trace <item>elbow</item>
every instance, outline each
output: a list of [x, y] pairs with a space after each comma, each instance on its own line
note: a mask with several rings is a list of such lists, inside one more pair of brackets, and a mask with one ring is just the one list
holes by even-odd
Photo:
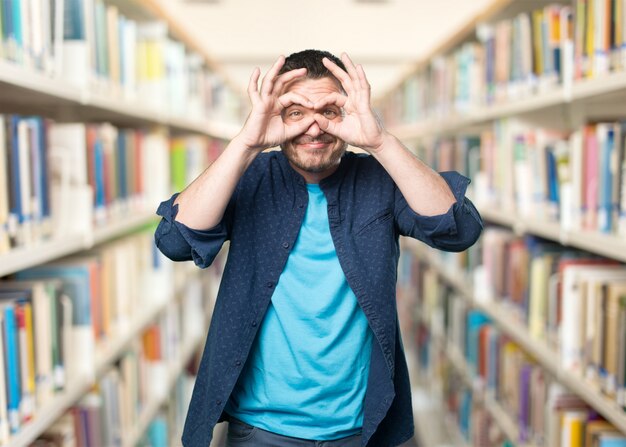
[[455, 214], [455, 228], [448, 238], [439, 240], [436, 246], [440, 249], [453, 252], [460, 252], [467, 249], [476, 243], [483, 231], [483, 222], [478, 212], [469, 200], [465, 199], [464, 203], [459, 206]]
[[176, 228], [174, 224], [163, 218], [156, 229], [154, 236], [155, 244], [159, 251], [168, 258], [173, 261], [186, 261], [191, 259], [191, 247], [184, 239], [180, 233]]
[[464, 217], [456, 219], [457, 236], [459, 244], [457, 251], [461, 251], [466, 250], [476, 243], [483, 231], [483, 221], [478, 211], [469, 200], [465, 199], [464, 203], [460, 208], [460, 214]]
[[457, 225], [457, 243], [451, 251], [460, 252], [469, 248], [476, 243], [482, 233], [483, 227], [482, 222], [473, 218], [469, 218]]
[[187, 261], [192, 259], [191, 250], [188, 244], [172, 243], [167, 236], [161, 236], [155, 235], [155, 242], [156, 246], [159, 250], [164, 255], [170, 260], [178, 262], [183, 261]]

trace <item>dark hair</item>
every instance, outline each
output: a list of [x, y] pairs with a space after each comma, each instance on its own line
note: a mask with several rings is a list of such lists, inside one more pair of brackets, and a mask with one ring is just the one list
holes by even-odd
[[328, 77], [336, 79], [334, 75], [323, 65], [322, 60], [325, 57], [329, 59], [346, 72], [346, 68], [343, 62], [338, 58], [332, 54], [326, 51], [309, 49], [290, 54], [285, 60], [285, 62], [279, 73], [280, 74], [299, 68], [307, 68], [306, 78], [315, 79], [326, 77]]

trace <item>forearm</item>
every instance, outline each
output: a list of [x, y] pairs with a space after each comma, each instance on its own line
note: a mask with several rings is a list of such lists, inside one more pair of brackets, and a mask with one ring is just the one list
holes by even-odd
[[175, 202], [178, 206], [178, 213], [175, 219], [190, 228], [202, 230], [214, 227], [221, 221], [228, 203], [233, 194], [239, 180], [247, 168], [252, 162], [258, 153], [247, 148], [235, 137], [228, 145], [220, 156], [178, 196]]
[[444, 214], [455, 203], [455, 198], [446, 181], [436, 172], [413, 155], [394, 135], [386, 134], [383, 139], [383, 143], [377, 151], [372, 151], [372, 155], [377, 159], [393, 179], [412, 210], [421, 215], [430, 216]]

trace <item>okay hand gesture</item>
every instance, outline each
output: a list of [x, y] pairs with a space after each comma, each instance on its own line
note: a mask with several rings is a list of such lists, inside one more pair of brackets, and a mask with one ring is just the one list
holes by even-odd
[[383, 143], [385, 131], [371, 109], [371, 89], [361, 65], [355, 66], [347, 54], [343, 53], [341, 58], [346, 67], [347, 72], [325, 57], [322, 62], [341, 83], [346, 94], [338, 93], [332, 93], [315, 103], [314, 108], [319, 111], [329, 104], [334, 104], [343, 109], [344, 113], [343, 120], [330, 120], [320, 114], [315, 114], [315, 119], [322, 130], [352, 145], [363, 149], [371, 153], [377, 152]]
[[285, 61], [284, 57], [280, 56], [264, 77], [259, 91], [258, 84], [260, 69], [256, 67], [251, 76], [248, 88], [248, 94], [252, 105], [252, 109], [238, 137], [248, 149], [259, 151], [279, 145], [305, 132], [315, 120], [312, 116], [296, 122], [284, 122], [282, 118], [282, 111], [295, 103], [307, 108], [312, 108], [314, 103], [294, 92], [290, 92], [280, 95], [285, 84], [306, 74], [306, 68], [293, 70], [277, 76]]

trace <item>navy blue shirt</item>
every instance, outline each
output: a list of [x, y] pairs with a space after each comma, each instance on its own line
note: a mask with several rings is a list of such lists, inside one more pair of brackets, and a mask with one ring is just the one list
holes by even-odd
[[[228, 256], [182, 437], [184, 446], [203, 447], [209, 446], [215, 424], [224, 418], [223, 410], [244, 365], [275, 288], [303, 222], [308, 201], [306, 182], [290, 165], [281, 151], [260, 154], [241, 177], [219, 225], [207, 230], [193, 230], [176, 221], [177, 206], [172, 205], [177, 195], [160, 204], [156, 213], [163, 217], [155, 233], [156, 245], [169, 258], [177, 261], [192, 260], [201, 268], [209, 266], [225, 241], [230, 240]], [[364, 402], [363, 446], [396, 446], [411, 438], [414, 431], [408, 370], [399, 333], [395, 298], [400, 235], [416, 238], [433, 247], [449, 251], [461, 251], [474, 244], [482, 230], [482, 221], [475, 207], [464, 195], [469, 180], [455, 172], [441, 173], [457, 200], [444, 215], [420, 216], [412, 210], [387, 172], [372, 156], [347, 152], [334, 173], [319, 183], [327, 199], [330, 230], [340, 264], [374, 335], [366, 394]]]

